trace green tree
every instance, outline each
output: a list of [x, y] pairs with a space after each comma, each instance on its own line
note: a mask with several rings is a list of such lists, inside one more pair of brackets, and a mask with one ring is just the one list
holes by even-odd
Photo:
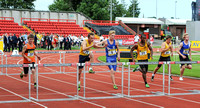
[[81, 12], [90, 17], [91, 19], [96, 20], [109, 20], [109, 4], [108, 0], [82, 0], [82, 1], [78, 7], [77, 10], [79, 12]]
[[3, 8], [18, 9], [34, 9], [34, 7], [35, 7], [33, 2], [37, 0], [0, 0], [0, 7]]
[[130, 0], [131, 2], [131, 4], [128, 9], [126, 15], [126, 17], [133, 17], [133, 6], [135, 7], [134, 14], [135, 12], [135, 17], [138, 17], [140, 13], [140, 8], [138, 6], [139, 2], [138, 4], [137, 0]]
[[72, 8], [72, 4], [70, 0], [54, 0], [54, 3], [50, 5], [49, 6], [49, 10], [52, 11], [76, 11]]
[[126, 9], [126, 5], [124, 4], [119, 4], [119, 1], [115, 0], [113, 0], [112, 13], [112, 18], [114, 21], [116, 17], [121, 17], [125, 16], [127, 12]]

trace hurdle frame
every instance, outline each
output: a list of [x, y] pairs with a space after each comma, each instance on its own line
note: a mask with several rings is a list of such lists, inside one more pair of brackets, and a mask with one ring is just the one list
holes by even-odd
[[[80, 66], [84, 66], [83, 73], [84, 74], [83, 77], [83, 83], [84, 81], [83, 86], [83, 96], [80, 96], [79, 94], [78, 98], [87, 100], [98, 99], [106, 99], [119, 98], [123, 98], [123, 92], [124, 92], [123, 90], [124, 86], [123, 88], [124, 81], [123, 83], [124, 73], [124, 67], [125, 63], [124, 62], [120, 63], [116, 63], [118, 62], [114, 63], [81, 63], [77, 64]], [[86, 91], [85, 93], [86, 89], [85, 91], [86, 85], [86, 80], [85, 82], [86, 78], [86, 73], [85, 68], [88, 64], [89, 67], [90, 65], [93, 66], [101, 66], [116, 65], [122, 65], [122, 69], [121, 74], [122, 78], [121, 79], [121, 93], [113, 94], [115, 93], [105, 93], [108, 94], [113, 95], [111, 96], [94, 97], [86, 97]], [[78, 84], [77, 82], [77, 86], [78, 88]], [[78, 79], [77, 80], [78, 82]]]
[[[130, 98], [135, 97], [149, 97], [162, 96], [166, 95], [165, 90], [165, 66], [166, 62], [127, 62], [128, 68], [128, 93], [127, 94], [129, 95], [124, 95], [124, 97], [132, 97]], [[130, 92], [130, 87], [131, 89], [130, 82], [130, 66], [133, 65], [141, 65], [142, 64], [147, 65], [158, 64], [162, 64], [163, 66], [163, 83], [162, 92], [149, 92], [153, 94], [141, 95], [131, 95]]]
[[[35, 69], [36, 71], [36, 85], [37, 83], [36, 92], [36, 98], [32, 97], [31, 94], [31, 85], [32, 85], [30, 80], [29, 82], [29, 90], [30, 88], [29, 92], [30, 94], [29, 95], [29, 99], [39, 102], [50, 101], [64, 101], [73, 100], [77, 100], [78, 98], [78, 93], [75, 93], [77, 94], [73, 96], [65, 94], [70, 98], [64, 98], [50, 99], [39, 99], [39, 89], [40, 85], [39, 87], [39, 83], [38, 79], [39, 81], [38, 75], [39, 77], [38, 71], [38, 67], [50, 67], [61, 66], [65, 67], [63, 66], [76, 66], [76, 64], [71, 63], [68, 63], [64, 64], [37, 64], [33, 65], [37, 68]], [[77, 66], [78, 68], [78, 65]], [[30, 70], [30, 67], [29, 68]]]

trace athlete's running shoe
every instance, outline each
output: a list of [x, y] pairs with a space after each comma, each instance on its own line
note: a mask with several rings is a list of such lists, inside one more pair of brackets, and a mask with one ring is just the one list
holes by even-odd
[[173, 81], [172, 75], [171, 77], [170, 75], [170, 80]]
[[22, 80], [23, 76], [23, 70], [20, 74], [20, 77]]
[[117, 89], [119, 88], [115, 85], [113, 85], [114, 90], [115, 89]]
[[138, 69], [139, 71], [139, 66], [135, 66], [137, 67], [133, 69], [133, 72], [137, 71]]
[[182, 81], [183, 81], [183, 77], [180, 77], [179, 80]]
[[78, 91], [82, 90], [81, 89], [81, 87], [79, 83], [78, 85]]
[[154, 76], [152, 76], [151, 79], [152, 83], [154, 80]]
[[36, 89], [37, 85], [38, 84], [34, 84], [34, 88]]
[[90, 73], [94, 74], [96, 72], [92, 70], [94, 69], [90, 69], [89, 72]]
[[146, 89], [147, 88], [149, 88], [151, 87], [147, 84], [145, 84]]

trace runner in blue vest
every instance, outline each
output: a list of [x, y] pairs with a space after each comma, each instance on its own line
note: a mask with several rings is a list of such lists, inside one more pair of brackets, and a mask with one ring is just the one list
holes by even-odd
[[[191, 45], [189, 41], [189, 37], [187, 33], [185, 33], [183, 37], [184, 39], [185, 40], [181, 42], [177, 51], [177, 52], [179, 55], [180, 62], [181, 61], [192, 61], [191, 54]], [[182, 78], [185, 68], [192, 69], [192, 65], [191, 64], [187, 64], [187, 66], [184, 65], [186, 64], [181, 64], [180, 71], [180, 76], [179, 80], [183, 81], [181, 80], [183, 80], [183, 76]], [[190, 58], [188, 56], [189, 54]]]
[[[120, 54], [119, 49], [118, 45], [119, 47], [119, 42], [114, 39], [115, 37], [115, 32], [116, 31], [113, 30], [109, 31], [109, 38], [99, 43], [99, 45], [103, 44], [108, 46], [106, 48], [105, 46], [106, 54], [106, 62], [109, 63], [113, 63], [117, 62], [116, 60], [117, 58], [119, 62], [120, 60]], [[115, 65], [110, 65], [107, 67], [109, 67], [111, 74], [111, 79], [113, 84], [113, 88], [115, 89], [119, 89], [118, 88], [115, 82], [115, 74], [117, 66]]]

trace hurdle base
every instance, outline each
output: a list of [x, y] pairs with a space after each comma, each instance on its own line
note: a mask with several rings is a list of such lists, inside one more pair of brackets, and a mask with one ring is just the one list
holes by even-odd
[[120, 96], [114, 96], [100, 97], [88, 97], [78, 96], [78, 98], [86, 100], [100, 99], [107, 99], [120, 98], [124, 98], [122, 96], [118, 97]]
[[200, 90], [187, 90], [190, 92], [195, 93], [199, 93], [200, 95]]
[[152, 94], [159, 95], [167, 95], [167, 93], [159, 92], [160, 91], [156, 92], [151, 92]]
[[38, 102], [42, 102], [55, 101], [66, 101], [77, 100], [78, 98], [79, 97], [71, 96], [67, 96], [71, 98], [67, 98], [55, 99], [36, 99], [32, 97], [29, 98], [32, 100]]
[[151, 97], [162, 96], [166, 96], [163, 94], [159, 95], [124, 95], [122, 96], [132, 98], [143, 97]]

